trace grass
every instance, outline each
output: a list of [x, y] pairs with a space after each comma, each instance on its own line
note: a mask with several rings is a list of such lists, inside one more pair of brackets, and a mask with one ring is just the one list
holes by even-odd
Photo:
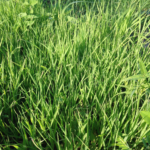
[[143, 33], [148, 30], [149, 22], [149, 15], [140, 12], [148, 10], [150, 3], [146, 0], [133, 0], [129, 1], [117, 0], [110, 1], [98, 0], [91, 3], [88, 1], [81, 2], [69, 0], [65, 2], [60, 0], [55, 2], [51, 1], [50, 7], [43, 6], [41, 1], [14, 0], [4, 1], [0, 1], [0, 149], [20, 149], [34, 149], [47, 150], [51, 149], [66, 150], [91, 149], [89, 150], [104, 149], [113, 150], [122, 148], [137, 150], [145, 149], [145, 145], [142, 140], [144, 139], [150, 128], [142, 119], [140, 115], [140, 110], [145, 110], [148, 100], [144, 95], [137, 93], [132, 96], [128, 95], [126, 87], [131, 88], [139, 83], [128, 81], [122, 82], [122, 79], [139, 73], [138, 62], [139, 57], [145, 65], [147, 70], [150, 70], [149, 56], [150, 56], [149, 48], [143, 48], [143, 40], [148, 36]]

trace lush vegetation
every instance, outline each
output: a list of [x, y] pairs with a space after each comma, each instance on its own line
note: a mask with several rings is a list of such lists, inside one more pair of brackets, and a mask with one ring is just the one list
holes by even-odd
[[149, 47], [143, 47], [148, 41], [147, 35], [149, 31], [150, 17], [147, 13], [150, 6], [149, 0], [97, 0], [93, 1], [87, 0], [80, 1], [66, 0], [52, 0], [44, 4], [42, 0], [1, 0], [0, 3], [0, 149], [32, 149], [47, 150], [51, 149], [66, 150], [73, 150], [84, 149], [88, 150], [105, 149], [112, 150], [119, 149], [132, 149], [134, 150], [149, 149], [150, 141], [149, 133], [150, 129], [149, 100], [149, 75], [150, 65], [149, 60], [150, 56]]

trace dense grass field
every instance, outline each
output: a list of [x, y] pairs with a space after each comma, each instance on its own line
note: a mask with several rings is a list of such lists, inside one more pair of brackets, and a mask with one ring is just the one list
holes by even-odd
[[143, 61], [148, 73], [150, 69], [150, 48], [146, 44], [150, 41], [149, 36], [150, 15], [148, 13], [150, 6], [149, 0], [85, 0], [81, 1], [69, 0], [52, 0], [44, 4], [42, 0], [0, 0], [0, 150], [11, 150], [15, 149], [22, 150], [115, 150], [123, 149], [129, 150], [141, 150], [150, 149], [150, 143], [149, 136], [150, 127], [142, 118], [140, 111], [149, 110], [149, 86], [146, 94], [134, 88], [140, 84], [137, 80], [123, 81], [124, 79], [134, 75], [140, 74], [139, 59]]

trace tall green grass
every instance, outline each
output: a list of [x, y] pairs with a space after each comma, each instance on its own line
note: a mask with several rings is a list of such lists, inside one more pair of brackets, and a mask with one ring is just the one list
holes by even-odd
[[122, 79], [140, 73], [137, 65], [139, 56], [146, 65], [148, 71], [150, 67], [149, 60], [149, 48], [143, 48], [143, 39], [147, 36], [143, 33], [147, 30], [149, 23], [149, 16], [141, 12], [149, 8], [150, 3], [146, 0], [116, 1], [107, 1], [103, 0], [99, 1], [73, 1], [69, 0], [65, 2], [60, 0], [53, 3], [48, 7], [44, 7], [41, 1], [15, 0], [17, 1], [8, 0], [10, 1], [0, 1], [0, 149], [38, 149], [43, 150], [56, 149], [60, 150], [95, 149], [118, 149], [122, 147], [139, 150], [144, 149], [144, 145], [142, 141], [150, 128], [142, 119], [139, 112], [147, 106], [147, 100], [145, 96], [137, 93], [132, 96], [126, 94], [127, 90], [126, 87], [131, 88], [139, 83], [136, 81], [132, 82], [128, 81], [122, 82]]

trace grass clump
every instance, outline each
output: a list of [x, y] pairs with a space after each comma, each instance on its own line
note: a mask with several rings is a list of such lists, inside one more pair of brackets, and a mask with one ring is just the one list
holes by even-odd
[[18, 1], [11, 0], [7, 1], [0, 1], [0, 102], [0, 147], [3, 149], [91, 149], [117, 149], [121, 148], [144, 149], [144, 145], [142, 141], [149, 130], [149, 126], [144, 122], [140, 116], [140, 111], [146, 107], [147, 101], [145, 95], [134, 93], [132, 97], [127, 95], [127, 86], [130, 90], [137, 85], [137, 81], [132, 82], [130, 81], [121, 82], [124, 78], [139, 73], [137, 65], [139, 57], [147, 64], [146, 69], [149, 70], [149, 48], [143, 48], [143, 40], [148, 36], [143, 33], [148, 30], [149, 22], [149, 16], [145, 13], [140, 13], [148, 9], [150, 3], [145, 0], [117, 1], [85, 1], [80, 2], [69, 0], [65, 2], [60, 0], [56, 2], [52, 1], [48, 8], [44, 6], [41, 1], [22, 0]]

